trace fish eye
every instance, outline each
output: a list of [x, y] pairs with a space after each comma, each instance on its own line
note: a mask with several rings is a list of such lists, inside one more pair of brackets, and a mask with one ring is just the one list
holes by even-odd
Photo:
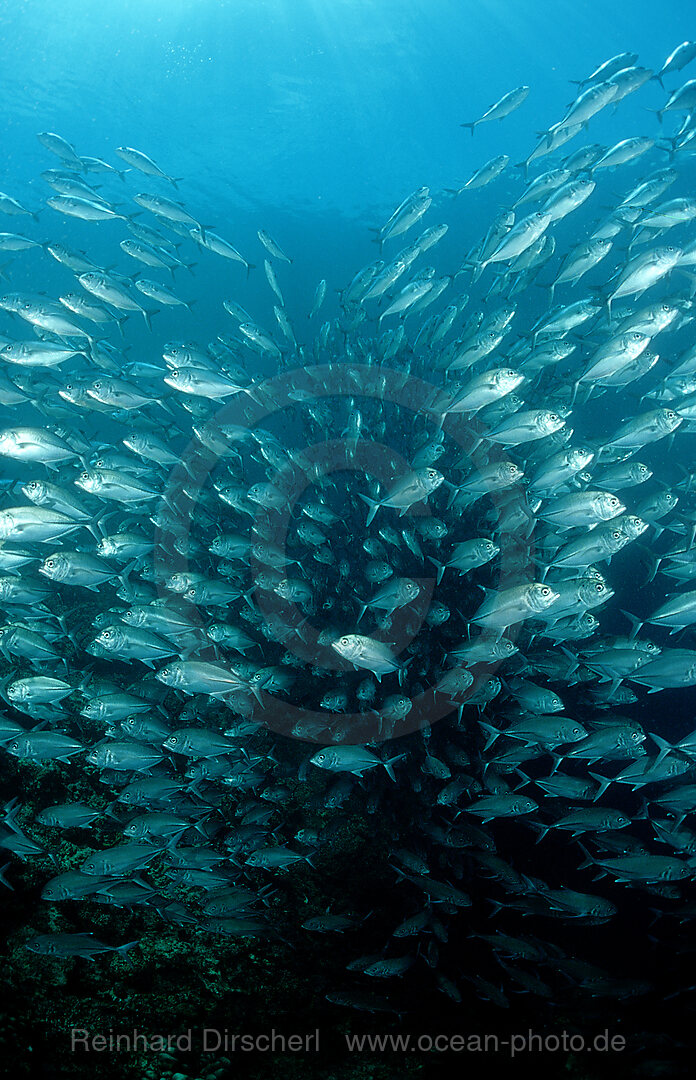
[[549, 587], [547, 586], [542, 586], [542, 595], [548, 595], [551, 591]]
[[52, 568], [55, 564], [53, 559], [48, 559], [45, 564], [47, 568]]
[[595, 584], [595, 588], [596, 592], [600, 593], [603, 591], [603, 587], [602, 583], [598, 582]]
[[10, 745], [10, 750], [16, 751], [19, 747], [19, 743], [17, 741], [13, 741]]
[[344, 637], [340, 640], [340, 644], [345, 647], [349, 645], [349, 641], [347, 637]]
[[80, 479], [83, 480], [88, 480], [89, 478], [89, 473], [85, 471], [80, 474]]
[[92, 388], [97, 391], [101, 390], [102, 386], [102, 385], [101, 381], [97, 380], [92, 384]]
[[621, 537], [621, 533], [617, 530], [616, 530], [612, 533], [613, 539], [617, 540]]

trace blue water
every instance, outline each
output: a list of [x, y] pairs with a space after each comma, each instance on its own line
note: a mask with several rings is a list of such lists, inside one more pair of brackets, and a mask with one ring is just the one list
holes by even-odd
[[[36, 138], [37, 131], [57, 131], [82, 154], [101, 157], [121, 168], [113, 149], [124, 144], [147, 152], [169, 175], [182, 178], [178, 194], [165, 183], [131, 171], [124, 184], [115, 176], [86, 175], [109, 201], [131, 213], [133, 193], [145, 191], [180, 199], [197, 219], [232, 243], [256, 267], [247, 278], [244, 267], [183, 242], [180, 257], [198, 262], [193, 276], [147, 270], [119, 251], [118, 242], [128, 235], [123, 222], [86, 223], [43, 208], [37, 220], [4, 217], [0, 228], [87, 251], [94, 263], [167, 283], [184, 300], [197, 299], [193, 312], [170, 307], [154, 317], [151, 335], [137, 313], [126, 321], [128, 358], [160, 363], [163, 341], [196, 341], [203, 345], [238, 326], [220, 306], [223, 298], [237, 301], [280, 342], [257, 229], [266, 229], [293, 258], [293, 265], [274, 264], [299, 343], [308, 346], [322, 321], [338, 316], [337, 294], [360, 268], [379, 256], [372, 234], [411, 191], [427, 184], [434, 200], [422, 227], [448, 222], [450, 232], [425, 261], [452, 275], [497, 213], [521, 194], [520, 175], [511, 166], [531, 153], [539, 133], [558, 121], [577, 92], [570, 79], [582, 80], [609, 56], [632, 49], [654, 71], [683, 39], [695, 37], [693, 0], [571, 3], [565, 0], [161, 0], [0, 0], [2, 162], [0, 188], [35, 210], [52, 194], [39, 173], [63, 166]], [[655, 81], [592, 119], [588, 130], [534, 170], [541, 173], [588, 141], [606, 144], [659, 130], [653, 111], [664, 105], [666, 93]], [[600, 181], [602, 194], [553, 228], [563, 254], [610, 202], [667, 161], [658, 149]], [[10, 280], [0, 291], [43, 292], [53, 298], [79, 288], [66, 270], [37, 249], [13, 257]], [[504, 121], [480, 125], [472, 136], [460, 123], [474, 120], [506, 92], [524, 83], [532, 88], [525, 105]], [[630, 395], [617, 405], [611, 394], [585, 415], [584, 437], [611, 430], [638, 405]], [[505, 152], [512, 164], [494, 185], [451, 201], [444, 189], [460, 186], [489, 158]], [[524, 327], [548, 304], [548, 292], [531, 286], [520, 299]], [[671, 199], [693, 192], [694, 160], [681, 153]], [[327, 302], [312, 326], [306, 320], [316, 285], [324, 277], [328, 281]], [[659, 711], [650, 697], [638, 706], [647, 725]], [[625, 585], [612, 610], [631, 605], [629, 573]], [[665, 80], [669, 91], [694, 75], [691, 68]], [[386, 246], [389, 259], [420, 227]], [[656, 586], [639, 614], [653, 610], [659, 599]], [[1, 311], [0, 333], [18, 325]], [[673, 132], [682, 118], [668, 114], [663, 127]], [[667, 725], [672, 701], [678, 694], [661, 698]], [[666, 459], [674, 452], [667, 444], [650, 453]], [[605, 622], [607, 631], [625, 632], [626, 624]], [[433, 312], [451, 302], [449, 290]], [[252, 378], [256, 361], [250, 352], [248, 366]]]
[[[121, 165], [112, 150], [123, 144], [143, 149], [171, 175], [183, 178], [180, 196], [192, 213], [233, 243], [251, 263], [262, 263], [265, 254], [255, 234], [259, 226], [270, 232], [294, 258], [293, 272], [279, 271], [289, 311], [296, 317], [308, 312], [316, 283], [325, 276], [330, 284], [324, 317], [337, 313], [330, 299], [377, 252], [368, 229], [380, 226], [408, 193], [425, 183], [436, 197], [427, 222], [449, 221], [450, 232], [438, 249], [438, 266], [452, 273], [493, 215], [519, 191], [519, 178], [511, 168], [491, 188], [469, 193], [454, 204], [436, 194], [460, 183], [492, 156], [506, 152], [514, 163], [530, 154], [538, 132], [559, 119], [575, 93], [568, 79], [582, 79], [606, 58], [631, 48], [642, 64], [656, 69], [689, 31], [691, 4], [670, 2], [666, 16], [644, 0], [616, 4], [487, 0], [483, 3], [466, 0], [178, 0], [69, 0], [58, 4], [29, 0], [0, 5], [2, 52], [0, 118], [3, 134], [3, 189], [39, 203], [50, 193], [38, 173], [61, 165], [34, 137], [39, 130], [55, 130], [84, 153]], [[222, 296], [240, 301], [261, 324], [273, 323], [272, 297], [262, 277], [246, 282], [243, 268], [202, 252], [196, 285], [198, 337], [231, 329], [219, 307]], [[122, 230], [117, 223], [92, 224], [64, 218], [48, 208], [26, 234], [87, 249], [94, 261], [112, 261]], [[591, 121], [589, 140], [607, 143], [654, 129], [644, 109], [664, 104], [664, 92], [654, 82], [620, 103], [620, 123], [609, 108]], [[473, 138], [459, 123], [476, 118], [512, 87], [525, 83], [533, 88], [521, 110], [505, 120], [479, 126]], [[116, 201], [137, 190], [176, 195], [169, 185], [131, 172], [127, 187], [107, 177], [101, 192]], [[14, 261], [13, 289], [30, 288], [40, 252]], [[191, 337], [191, 321], [185, 309], [166, 312], [169, 337]], [[66, 284], [64, 270], [42, 267], [42, 291]], [[118, 252], [118, 270], [131, 273], [136, 265]], [[621, 176], [634, 176], [648, 166], [643, 158]], [[665, 161], [655, 150], [653, 168]]]
[[[83, 0], [6, 2], [0, 6], [2, 45], [2, 94], [0, 99], [5, 185], [32, 183], [41, 191], [38, 169], [46, 166], [47, 153], [33, 140], [36, 130], [55, 130], [77, 145], [79, 152], [108, 157], [114, 147], [125, 143], [146, 149], [172, 175], [186, 177], [185, 195], [205, 220], [224, 222], [242, 250], [253, 240], [260, 212], [270, 230], [282, 222], [302, 244], [303, 260], [333, 264], [336, 254], [328, 248], [344, 221], [378, 225], [411, 189], [426, 183], [435, 191], [465, 177], [494, 153], [508, 152], [514, 162], [530, 150], [536, 132], [558, 119], [574, 94], [568, 79], [581, 79], [606, 58], [629, 49], [639, 52], [641, 64], [655, 68], [688, 33], [693, 9], [685, 0], [673, 0], [662, 10], [646, 0], [615, 3], [521, 0], [178, 0]], [[521, 112], [510, 119], [478, 128], [474, 139], [457, 125], [478, 115], [510, 88], [526, 82], [533, 89]], [[659, 106], [665, 97], [656, 83], [621, 105], [622, 125], [627, 135], [642, 132], [645, 105]], [[611, 115], [592, 121], [591, 137], [601, 142], [611, 129]]]

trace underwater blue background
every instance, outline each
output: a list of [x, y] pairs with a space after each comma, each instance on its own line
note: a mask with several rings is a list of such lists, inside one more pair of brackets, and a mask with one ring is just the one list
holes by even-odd
[[[377, 252], [368, 229], [379, 227], [412, 190], [426, 184], [435, 198], [427, 222], [449, 221], [450, 229], [435, 256], [438, 272], [453, 273], [496, 212], [519, 193], [519, 173], [510, 167], [492, 187], [467, 193], [454, 202], [438, 193], [459, 184], [491, 157], [506, 152], [514, 163], [529, 155], [539, 132], [561, 118], [576, 89], [568, 80], [584, 78], [607, 57], [629, 49], [639, 53], [639, 63], [655, 69], [690, 30], [692, 5], [673, 1], [660, 10], [644, 0], [611, 4], [531, 0], [195, 0], [69, 0], [62, 4], [28, 0], [0, 4], [0, 33], [3, 44], [0, 104], [4, 191], [36, 194], [37, 207], [48, 193], [40, 172], [58, 162], [35, 138], [37, 131], [57, 131], [82, 153], [102, 157], [119, 167], [113, 148], [124, 144], [144, 150], [170, 175], [183, 178], [179, 197], [196, 217], [232, 243], [260, 271], [247, 281], [243, 267], [185, 246], [196, 267], [197, 339], [233, 329], [219, 302], [224, 296], [243, 304], [261, 325], [274, 325], [273, 298], [262, 275], [265, 253], [255, 234], [264, 227], [294, 259], [293, 267], [280, 266], [279, 277], [291, 319], [308, 313], [317, 281], [328, 280], [324, 319], [338, 313], [331, 299]], [[118, 253], [119, 224], [80, 222], [46, 209], [25, 235], [87, 250], [124, 273], [133, 273], [133, 261]], [[665, 103], [658, 83], [623, 101], [618, 117], [609, 108], [591, 121], [588, 140], [606, 143], [654, 130], [655, 119], [644, 110]], [[473, 138], [460, 124], [479, 116], [513, 86], [530, 85], [528, 101], [511, 118], [478, 126]], [[104, 196], [125, 205], [135, 189], [177, 196], [166, 183], [130, 172], [127, 186], [112, 178], [92, 177]], [[156, 336], [192, 336], [188, 311], [170, 309], [156, 320]], [[13, 264], [13, 288], [31, 288], [33, 268], [44, 262], [38, 250]], [[642, 175], [665, 162], [657, 149], [622, 171], [621, 178]], [[66, 284], [63, 268], [42, 266], [42, 292]], [[682, 82], [679, 73], [667, 81], [670, 89]], [[672, 114], [664, 123], [669, 130], [678, 122]], [[143, 347], [155, 344], [140, 330]], [[586, 220], [596, 219], [594, 200]]]
[[[308, 268], [333, 273], [345, 258], [347, 271], [371, 254], [356, 226], [379, 226], [408, 192], [425, 183], [435, 191], [463, 180], [493, 154], [509, 153], [513, 162], [527, 155], [537, 133], [562, 116], [574, 94], [569, 78], [581, 79], [614, 53], [634, 49], [641, 63], [655, 69], [689, 31], [694, 6], [673, 0], [660, 8], [647, 0], [609, 4], [541, 0], [38, 0], [0, 4], [2, 46], [0, 124], [3, 132], [3, 176], [6, 190], [36, 186], [37, 198], [46, 196], [38, 171], [56, 164], [34, 137], [38, 130], [55, 130], [85, 153], [110, 158], [113, 147], [125, 144], [145, 149], [170, 175], [186, 177], [182, 196], [244, 252], [254, 243], [259, 217], [269, 231], [279, 230], [293, 249], [301, 272]], [[533, 88], [520, 113], [478, 128], [473, 139], [459, 124], [480, 115], [494, 101], [517, 84]], [[650, 99], [657, 109], [665, 96], [656, 83], [621, 104], [621, 128], [626, 136], [653, 129], [643, 109]], [[613, 131], [611, 112], [592, 120], [590, 138], [602, 142]], [[503, 177], [494, 194], [476, 193], [502, 203], [514, 177]]]
[[[165, 340], [209, 342], [238, 328], [220, 305], [224, 298], [241, 304], [279, 339], [257, 229], [267, 229], [294, 261], [274, 264], [299, 343], [309, 345], [322, 321], [338, 316], [338, 291], [379, 254], [372, 233], [410, 192], [427, 184], [434, 199], [422, 226], [448, 222], [450, 231], [426, 259], [442, 274], [453, 274], [496, 214], [521, 194], [521, 174], [511, 166], [531, 153], [539, 133], [561, 118], [578, 90], [569, 80], [582, 80], [613, 54], [633, 49], [641, 64], [656, 70], [684, 38], [696, 38], [693, 0], [570, 3], [566, 0], [46, 0], [0, 0], [2, 166], [0, 188], [37, 211], [51, 193], [39, 173], [61, 164], [36, 138], [37, 131], [57, 131], [82, 154], [102, 157], [120, 169], [114, 148], [126, 144], [148, 153], [169, 175], [182, 178], [178, 194], [168, 184], [131, 171], [124, 184], [115, 176], [88, 175], [106, 199], [130, 213], [135, 192], [153, 192], [182, 201], [195, 217], [234, 245], [256, 267], [248, 277], [243, 267], [184, 242], [179, 253], [185, 261], [196, 260], [195, 276], [138, 271], [161, 280], [195, 307], [161, 310], [150, 334], [138, 314], [127, 320], [127, 358], [159, 362]], [[43, 208], [37, 221], [7, 218], [4, 228], [87, 252], [96, 263], [132, 275], [137, 267], [117, 246], [127, 234], [122, 221], [93, 225]], [[529, 176], [544, 172], [587, 141], [606, 144], [659, 130], [655, 116], [645, 111], [663, 106], [667, 95], [655, 81], [592, 119], [587, 130], [558, 154], [538, 161]], [[36, 248], [12, 259], [11, 283], [0, 288], [60, 296], [75, 284], [68, 271]], [[642, 698], [633, 715], [648, 723], [658, 718], [667, 737], [693, 726], [693, 690]], [[524, 83], [532, 88], [527, 102], [507, 119], [478, 126], [473, 137], [459, 124], [474, 120], [508, 91]], [[445, 189], [461, 186], [474, 171], [497, 154], [510, 154], [511, 165], [493, 185], [451, 199]], [[561, 252], [608, 208], [595, 198], [554, 229]], [[590, 422], [606, 433], [639, 405], [630, 395], [600, 398]], [[667, 161], [656, 148], [617, 172], [616, 198]], [[619, 559], [611, 573], [619, 596], [603, 629], [626, 633], [619, 607], [630, 604], [634, 579]], [[533, 286], [518, 299], [525, 325], [548, 304], [548, 290]], [[679, 154], [680, 175], [668, 197], [693, 194], [693, 156]], [[318, 281], [328, 280], [327, 302], [311, 325], [306, 319]], [[652, 611], [663, 597], [665, 582], [647, 585], [640, 614]], [[694, 76], [691, 68], [665, 79], [668, 91]], [[650, 451], [651, 461], [675, 457], [667, 442]], [[674, 132], [683, 117], [667, 114], [663, 129]], [[17, 326], [0, 311], [0, 333]], [[386, 244], [387, 259], [401, 247], [401, 239]], [[256, 359], [250, 354], [247, 371], [254, 378]], [[603, 191], [612, 191], [612, 177], [604, 176]], [[463, 956], [468, 955], [469, 941], [458, 942]], [[680, 442], [692, 455], [693, 438]]]

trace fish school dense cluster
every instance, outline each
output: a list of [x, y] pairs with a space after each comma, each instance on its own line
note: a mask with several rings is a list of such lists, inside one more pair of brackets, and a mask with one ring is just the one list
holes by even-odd
[[[329, 1001], [355, 1009], [399, 1011], [402, 986], [425, 981], [457, 1002], [470, 993], [505, 1007], [516, 990], [563, 1002], [651, 993], [651, 981], [605, 968], [560, 933], [615, 921], [627, 903], [667, 923], [691, 917], [696, 866], [696, 732], [675, 731], [659, 701], [696, 685], [696, 499], [694, 495], [696, 201], [688, 178], [696, 126], [696, 82], [680, 74], [696, 58], [696, 43], [684, 42], [659, 69], [644, 68], [634, 53], [611, 58], [578, 83], [576, 96], [517, 166], [502, 152], [449, 192], [414, 191], [377, 232], [374, 258], [348, 281], [320, 280], [304, 311], [290, 309], [282, 295], [294, 258], [261, 227], [256, 251], [243, 253], [195, 211], [195, 189], [135, 148], [119, 147], [110, 161], [88, 156], [55, 132], [37, 135], [47, 157], [44, 206], [33, 189], [0, 194], [0, 210], [19, 231], [0, 233], [7, 289], [0, 299], [0, 454], [6, 467], [0, 504], [1, 770], [15, 792], [2, 811], [3, 886], [17, 888], [24, 863], [41, 868], [43, 901], [25, 935], [27, 949], [58, 960], [128, 953], [165, 921], [233, 938], [256, 937], [290, 948], [307, 935], [342, 935], [353, 955], [323, 988]], [[347, 904], [331, 891], [336, 841], [352, 813], [380, 822], [392, 840], [380, 871], [390, 906]], [[514, 175], [514, 196], [454, 267], [437, 259], [449, 208]], [[167, 340], [166, 309], [196, 300], [195, 263], [215, 259], [231, 290], [214, 328], [190, 319], [190, 341]], [[114, 232], [109, 262], [50, 239], [55, 213]], [[102, 941], [89, 926], [95, 903], [130, 913], [140, 932], [131, 940]], [[319, 883], [329, 910], [293, 919], [283, 897], [295, 878]], [[648, 92], [662, 101], [645, 135], [622, 130], [622, 100]], [[45, 770], [84, 799], [37, 805], [34, 779]], [[512, 115], [531, 91], [515, 88], [464, 129]], [[234, 297], [235, 282], [273, 308], [275, 321], [262, 326]], [[612, 110], [616, 142], [590, 143], [592, 119]], [[477, 939], [476, 968], [446, 945], [461, 930]], [[62, 291], [42, 292], [42, 271], [56, 260], [64, 277]], [[35, 292], [12, 291], [25, 260], [31, 260]], [[140, 319], [150, 328], [151, 349], [128, 347]], [[67, 837], [74, 853], [68, 866], [54, 853]]]

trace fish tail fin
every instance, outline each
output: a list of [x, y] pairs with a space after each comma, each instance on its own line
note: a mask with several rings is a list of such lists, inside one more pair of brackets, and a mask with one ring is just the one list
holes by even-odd
[[486, 744], [483, 749], [484, 754], [489, 749], [502, 733], [501, 730], [495, 727], [491, 724], [479, 721], [479, 726], [489, 733]]
[[128, 955], [129, 951], [140, 944], [140, 940], [139, 939], [127, 943], [114, 949], [114, 950], [120, 954], [122, 958], [126, 960], [130, 963], [130, 959]]
[[78, 645], [73, 633], [70, 632], [65, 615], [56, 617], [59, 625], [65, 636], [71, 643], [75, 649], [78, 649]]
[[359, 497], [367, 504], [369, 508], [366, 521], [366, 525], [370, 525], [375, 516], [380, 505], [379, 501], [371, 499], [367, 496], [360, 494]]
[[84, 522], [84, 526], [98, 543], [102, 539], [104, 534], [98, 528], [98, 518], [95, 518], [90, 521]]
[[437, 571], [436, 584], [439, 585], [443, 576], [445, 568], [445, 564], [442, 563], [430, 556], [427, 556], [428, 560], [435, 566]]
[[631, 631], [629, 635], [630, 639], [634, 639], [640, 631], [645, 622], [640, 620], [629, 612], [623, 609], [620, 609], [622, 614], [624, 615], [631, 625]]
[[475, 122], [467, 123], [461, 123], [460, 126], [466, 128], [470, 129], [471, 134], [473, 138], [475, 126]]
[[407, 756], [404, 752], [382, 762], [382, 763], [390, 778], [394, 782], [396, 782], [396, 778], [393, 769], [393, 765], [398, 761]]
[[15, 818], [22, 808], [22, 804], [20, 804], [18, 799], [14, 798], [4, 805], [2, 813], [2, 823], [13, 831], [18, 833], [19, 829], [15, 822]]
[[404, 678], [405, 673], [410, 665], [413, 661], [414, 657], [411, 657], [410, 659], [399, 666], [398, 673], [398, 677], [399, 687], [403, 686]]
[[143, 313], [144, 320], [149, 331], [152, 332], [152, 327], [151, 320], [152, 316], [159, 313], [160, 309], [156, 309], [150, 310], [142, 309]]
[[565, 646], [561, 645], [561, 650], [570, 661], [572, 662], [572, 666], [569, 670], [569, 675], [573, 673], [579, 669], [580, 664], [577, 657], [568, 649]]
[[659, 753], [655, 763], [656, 768], [666, 756], [675, 749], [674, 745], [663, 738], [651, 732], [650, 737], [656, 744], [659, 748]]
[[603, 795], [612, 782], [612, 780], [589, 770], [589, 775], [597, 782], [599, 786], [597, 791], [593, 797], [592, 801], [595, 802]]
[[583, 844], [578, 842], [578, 845], [582, 851], [585, 857], [584, 861], [579, 865], [579, 869], [585, 869], [591, 866], [595, 865], [595, 860], [588, 851]]

